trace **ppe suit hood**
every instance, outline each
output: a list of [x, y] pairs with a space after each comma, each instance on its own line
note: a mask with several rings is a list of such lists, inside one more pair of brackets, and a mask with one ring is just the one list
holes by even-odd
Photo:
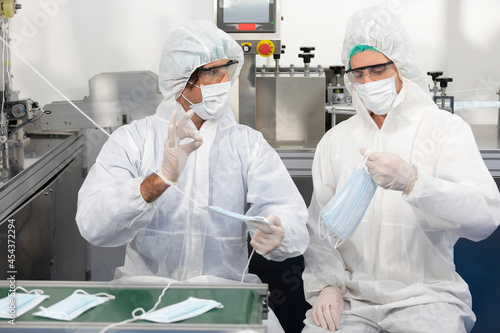
[[160, 90], [165, 99], [175, 98], [176, 99], [180, 96], [189, 78], [196, 68], [221, 59], [238, 60], [237, 70], [231, 79], [232, 84], [239, 75], [244, 60], [242, 48], [236, 42], [233, 38], [218, 28], [210, 21], [194, 21], [180, 27], [173, 31], [167, 39], [161, 56], [159, 70], [159, 84]]
[[[401, 76], [407, 80], [412, 81], [421, 88], [424, 92], [428, 93], [428, 88], [423, 75], [418, 66], [417, 59], [409, 37], [399, 19], [390, 12], [386, 6], [373, 6], [364, 9], [351, 16], [348, 21], [341, 56], [342, 63], [347, 70], [349, 67], [349, 53], [354, 46], [359, 45], [367, 45], [373, 47], [385, 55], [394, 62]], [[343, 79], [349, 92], [353, 95], [353, 101], [357, 110], [367, 110], [355, 92], [353, 94], [353, 86], [346, 74]]]

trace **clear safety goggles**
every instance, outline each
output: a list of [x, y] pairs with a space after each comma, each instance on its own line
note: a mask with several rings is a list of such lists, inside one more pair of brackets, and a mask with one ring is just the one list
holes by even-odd
[[365, 75], [369, 77], [371, 81], [376, 81], [388, 78], [394, 74], [396, 70], [393, 60], [389, 62], [356, 68], [347, 70], [346, 73], [352, 83], [365, 84]]
[[198, 73], [198, 77], [204, 82], [202, 83], [209, 84], [218, 83], [222, 81], [226, 74], [230, 80], [233, 76], [237, 68], [238, 61], [234, 60], [230, 60], [225, 64], [221, 65], [212, 67], [204, 68], [202, 67], [197, 69]]

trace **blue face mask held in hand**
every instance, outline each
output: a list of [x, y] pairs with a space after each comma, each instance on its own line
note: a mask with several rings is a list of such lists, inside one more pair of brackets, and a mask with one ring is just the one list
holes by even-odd
[[[19, 286], [14, 289], [13, 293], [4, 298], [0, 299], [0, 318], [11, 319], [17, 318], [30, 310], [36, 306], [50, 296], [43, 295], [43, 290], [34, 290], [28, 291], [22, 287]], [[19, 289], [23, 290], [26, 293], [19, 293], [15, 291]]]
[[241, 214], [225, 210], [219, 207], [213, 206], [201, 206], [202, 209], [228, 217], [242, 221], [247, 223], [251, 221], [257, 223], [261, 223], [270, 226], [272, 225], [266, 218], [258, 216], [248, 216]]
[[348, 238], [353, 235], [364, 215], [372, 199], [377, 187], [364, 167], [370, 153], [368, 150], [364, 156], [362, 163], [359, 167], [354, 169], [350, 177], [344, 186], [338, 191], [335, 194], [325, 207], [320, 211], [320, 218], [324, 221], [322, 222], [328, 229], [328, 233], [337, 239], [335, 245], [335, 249], [339, 246]]
[[114, 296], [104, 293], [100, 293], [93, 295], [91, 295], [82, 290], [75, 290], [70, 296], [47, 308], [40, 307], [40, 310], [32, 315], [55, 319], [59, 320], [70, 321], [77, 317], [84, 312], [90, 309], [115, 298]]

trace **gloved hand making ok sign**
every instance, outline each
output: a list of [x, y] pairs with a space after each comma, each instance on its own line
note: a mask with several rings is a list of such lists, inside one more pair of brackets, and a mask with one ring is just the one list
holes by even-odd
[[[194, 114], [193, 110], [188, 110], [181, 120], [176, 124], [177, 111], [174, 110], [171, 115], [168, 132], [168, 137], [164, 143], [164, 152], [162, 165], [158, 173], [158, 174], [166, 184], [176, 184], [181, 173], [187, 161], [189, 154], [200, 147], [203, 142], [202, 136], [186, 126], [187, 122], [191, 119]], [[185, 144], [179, 145], [179, 142], [185, 138], [191, 138], [194, 140]]]

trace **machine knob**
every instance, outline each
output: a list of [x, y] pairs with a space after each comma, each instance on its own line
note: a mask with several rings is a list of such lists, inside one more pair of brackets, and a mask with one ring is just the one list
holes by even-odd
[[309, 60], [312, 58], [314, 58], [314, 54], [310, 53], [311, 51], [315, 50], [315, 47], [300, 47], [300, 51], [303, 51], [303, 53], [298, 55], [299, 57], [304, 59], [304, 64], [308, 64], [312, 61]]
[[428, 73], [426, 74], [431, 76], [433, 81], [436, 81], [436, 78], [444, 74], [443, 73], [442, 71], [434, 71], [432, 72], [426, 72]]
[[308, 53], [298, 54], [299, 57], [304, 59], [304, 63], [306, 64], [311, 62], [310, 58], [314, 58], [314, 54]]
[[444, 77], [440, 77], [435, 80], [438, 81], [440, 84], [441, 89], [442, 88], [446, 88], [448, 84], [448, 82], [452, 82], [453, 80], [452, 78]]
[[300, 47], [300, 51], [303, 51], [305, 53], [310, 53], [310, 52], [315, 50], [315, 47]]
[[274, 52], [275, 47], [273, 43], [269, 40], [261, 40], [257, 45], [257, 53], [264, 57], [268, 57], [272, 55]]
[[250, 52], [252, 45], [251, 43], [242, 43], [241, 45], [244, 52], [246, 53]]
[[329, 68], [332, 70], [335, 75], [339, 75], [341, 74], [344, 67], [342, 66], [330, 66]]

